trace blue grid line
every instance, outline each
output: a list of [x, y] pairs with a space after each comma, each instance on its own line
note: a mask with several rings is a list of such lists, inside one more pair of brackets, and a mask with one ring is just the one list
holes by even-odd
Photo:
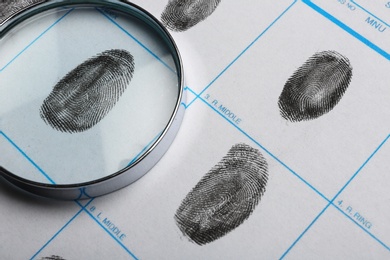
[[60, 234], [74, 219], [76, 219], [84, 209], [86, 207], [94, 200], [92, 198], [85, 206], [81, 206], [81, 204], [77, 203], [79, 205], [82, 207], [65, 225], [58, 231], [42, 246], [30, 259], [31, 260], [35, 258], [38, 254]]
[[252, 137], [238, 126], [236, 125], [231, 121], [224, 115], [214, 107], [201, 97], [199, 97], [199, 99], [217, 113], [228, 122], [235, 128], [244, 135], [257, 145], [269, 155], [289, 171], [300, 180], [309, 187], [316, 193], [321, 197], [328, 202], [331, 202], [328, 198], [312, 185], [304, 179], [298, 174], [294, 171], [277, 157], [273, 154], [261, 144]]
[[333, 202], [332, 205], [334, 207], [344, 215], [348, 218], [354, 223], [361, 229], [370, 236], [384, 247], [389, 251], [390, 251], [390, 247], [387, 245], [382, 241], [374, 235], [361, 225], [345, 212], [336, 205]]
[[0, 73], [1, 72], [5, 69], [11, 64], [21, 55], [28, 49], [37, 41], [50, 30], [56, 25], [70, 13], [75, 9], [72, 9], [67, 12], [50, 26], [37, 37], [30, 43], [21, 51], [12, 59], [2, 68], [0, 69]]
[[23, 157], [24, 157], [40, 172], [47, 180], [53, 184], [55, 184], [55, 182], [50, 178], [48, 174], [47, 174], [31, 159], [20, 147], [16, 145], [17, 144], [10, 139], [4, 132], [0, 131], [0, 135], [1, 135], [17, 150], [21, 153]]
[[374, 17], [378, 20], [380, 21], [388, 27], [390, 27], [390, 25], [384, 21], [380, 18], [375, 15], [363, 7], [359, 4], [354, 1], [355, 0], [349, 0], [361, 9], [367, 13]]
[[390, 54], [385, 51], [355, 31], [345, 24], [316, 5], [309, 0], [301, 0], [310, 7], [341, 28], [370, 48], [388, 60], [390, 60]]
[[300, 240], [306, 233], [316, 222], [323, 214], [334, 201], [345, 189], [355, 178], [367, 164], [372, 158], [382, 147], [387, 141], [389, 139], [390, 135], [388, 135], [385, 139], [375, 150], [363, 164], [354, 174], [347, 182], [336, 194], [332, 199], [325, 207], [314, 219], [298, 237], [292, 244], [284, 253], [281, 257], [280, 259], [283, 259], [291, 250]]
[[98, 8], [96, 8], [97, 10], [98, 11], [111, 22], [115, 25], [128, 36], [132, 39], [143, 48], [150, 54], [160, 62], [172, 72], [176, 74], [177, 72], [167, 64], [158, 56], [142, 43], [135, 37], [120, 25], [110, 17], [103, 11]]
[[79, 204], [82, 208], [81, 210], [87, 213], [100, 227], [116, 241], [121, 247], [135, 259], [138, 259], [123, 243], [118, 239], [110, 232], [104, 227], [102, 223], [95, 218], [87, 209], [77, 202], [75, 203]]
[[191, 106], [201, 95], [215, 83], [215, 81], [219, 79], [232, 65], [236, 63], [238, 59], [242, 56], [270, 29], [283, 15], [289, 11], [292, 6], [298, 1], [296, 0], [292, 3], [292, 4], [279, 15], [276, 19], [251, 42], [231, 63], [220, 72], [217, 76], [195, 97], [195, 99], [190, 102], [187, 106], [187, 108]]

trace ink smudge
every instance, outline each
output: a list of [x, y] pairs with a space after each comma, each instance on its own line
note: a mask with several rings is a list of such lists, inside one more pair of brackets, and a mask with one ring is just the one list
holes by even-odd
[[251, 214], [259, 202], [265, 191], [268, 178], [268, 165], [265, 159], [259, 151], [245, 144], [235, 144], [228, 152], [209, 172], [205, 174], [192, 190], [190, 191], [182, 202], [175, 215], [176, 224], [184, 235], [199, 245], [204, 245], [222, 237], [236, 228], [244, 222]]
[[134, 60], [132, 55], [126, 51], [114, 49], [106, 51], [85, 61], [70, 72], [55, 85], [52, 91], [42, 104], [40, 111], [41, 118], [48, 124], [57, 130], [70, 133], [86, 131], [103, 119], [114, 106], [127, 87], [134, 73]]
[[352, 77], [352, 68], [348, 59], [335, 51], [324, 51], [315, 54], [311, 57], [299, 68], [295, 72], [287, 81], [279, 98], [278, 104], [280, 109], [280, 113], [283, 118], [292, 122], [315, 119], [327, 113], [333, 109], [341, 99], [348, 87]]
[[7, 19], [7, 18], [25, 8], [31, 5], [45, 1], [43, 0], [26, 0], [10, 1], [6, 1], [2, 0], [4, 1], [0, 1], [0, 23], [1, 23]]
[[163, 12], [161, 16], [161, 20], [164, 25], [171, 30], [179, 32], [185, 31], [194, 26], [200, 22], [204, 20], [214, 12], [221, 0], [169, 0], [169, 1]]
[[40, 259], [42, 260], [65, 260], [65, 259], [59, 256], [53, 255], [49, 257], [44, 257]]

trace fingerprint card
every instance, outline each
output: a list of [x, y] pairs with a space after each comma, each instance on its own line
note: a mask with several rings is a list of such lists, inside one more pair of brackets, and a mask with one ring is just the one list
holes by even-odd
[[[133, 1], [155, 16], [173, 37], [182, 56], [186, 81], [185, 92], [188, 97], [181, 105], [187, 111], [180, 130], [170, 148], [153, 169], [132, 185], [102, 197], [72, 202], [52, 202], [22, 195], [1, 181], [0, 219], [5, 223], [15, 223], [0, 233], [0, 258], [60, 260], [83, 259], [390, 259], [389, 159], [390, 143], [389, 106], [390, 58], [388, 46], [390, 1], [342, 0], [223, 1], [217, 0], [189, 0]], [[75, 174], [87, 166], [93, 172], [123, 168], [162, 133], [164, 119], [173, 108], [157, 109], [177, 96], [177, 88], [165, 88], [164, 84], [178, 80], [174, 60], [168, 48], [161, 47], [158, 36], [147, 34], [144, 25], [128, 20], [123, 14], [97, 7], [95, 19], [89, 20], [86, 13], [67, 9], [57, 16], [49, 16], [22, 37], [0, 39], [0, 165], [7, 168], [20, 169], [42, 181], [50, 177], [54, 184], [67, 174]], [[91, 98], [97, 106], [82, 113], [88, 119], [74, 125], [76, 115], [66, 105], [61, 111], [51, 108], [80, 85], [84, 94], [68, 99], [69, 103], [83, 104]], [[21, 1], [20, 5], [0, 2], [0, 22], [27, 4], [39, 1]], [[141, 141], [134, 149], [118, 135]], [[100, 83], [95, 79], [98, 74], [113, 81]], [[108, 68], [102, 70], [101, 61], [110, 61]], [[24, 107], [18, 103], [20, 96], [26, 99]], [[139, 86], [147, 81], [144, 93]], [[52, 160], [66, 166], [52, 165]], [[98, 90], [107, 87], [107, 93]]]

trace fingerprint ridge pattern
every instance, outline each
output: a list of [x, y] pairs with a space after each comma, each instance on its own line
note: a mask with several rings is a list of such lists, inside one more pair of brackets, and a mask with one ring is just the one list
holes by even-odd
[[287, 120], [294, 122], [310, 120], [317, 118], [331, 111], [341, 99], [349, 86], [352, 76], [352, 67], [349, 61], [346, 57], [335, 51], [322, 51], [315, 54], [311, 57], [300, 67], [293, 74], [287, 81], [279, 98], [278, 104], [281, 116]]
[[105, 51], [85, 61], [70, 72], [55, 85], [52, 91], [42, 104], [40, 111], [41, 118], [49, 125], [58, 131], [73, 133], [88, 130], [102, 120], [115, 105], [129, 84], [133, 75], [135, 66], [133, 56], [128, 52], [124, 50], [113, 49]]
[[175, 215], [176, 224], [184, 235], [197, 244], [202, 245], [213, 241], [222, 237], [240, 225], [250, 216], [257, 205], [265, 191], [266, 184], [268, 179], [268, 165], [265, 159], [259, 151], [245, 144], [236, 144], [228, 151], [227, 155], [206, 174], [202, 178], [188, 194], [182, 202]]
[[221, 0], [169, 0], [169, 1], [163, 12], [161, 16], [161, 20], [164, 25], [171, 30], [179, 32], [185, 31], [194, 26], [208, 17], [214, 12]]
[[43, 0], [26, 0], [10, 1], [6, 1], [2, 0], [4, 1], [0, 1], [0, 23], [7, 19], [9, 17], [15, 14], [21, 10], [31, 5], [39, 3], [45, 1]]

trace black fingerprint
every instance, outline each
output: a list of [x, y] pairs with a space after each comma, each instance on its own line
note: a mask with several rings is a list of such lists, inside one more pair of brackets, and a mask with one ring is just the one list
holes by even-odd
[[206, 174], [202, 178], [186, 197], [182, 202], [175, 215], [176, 222], [183, 234], [199, 245], [203, 245], [220, 238], [240, 225], [248, 218], [255, 208], [264, 193], [268, 177], [268, 168], [266, 160], [259, 151], [245, 144], [235, 144], [228, 152], [226, 156]]
[[127, 87], [133, 75], [134, 69], [134, 60], [132, 55], [124, 50], [115, 50], [106, 51], [96, 56], [85, 61], [70, 72], [56, 84], [52, 91], [42, 104], [40, 111], [41, 118], [48, 124], [59, 131], [68, 132], [80, 132], [89, 129], [98, 123], [114, 106]]
[[205, 19], [212, 14], [220, 2], [222, 0], [169, 0], [169, 1], [163, 12], [161, 16], [161, 20], [164, 25], [171, 30], [181, 32], [179, 31], [184, 31], [192, 27]]
[[348, 87], [352, 77], [352, 68], [347, 58], [340, 54], [334, 51], [324, 51], [315, 54], [311, 57], [299, 68], [295, 72], [287, 81], [281, 94], [278, 102], [281, 116], [286, 119], [293, 122], [315, 119], [332, 110], [341, 99]]
[[42, 260], [65, 260], [65, 259], [61, 257], [56, 255], [53, 255], [49, 257], [44, 257], [40, 259]]
[[40, 2], [42, 2], [45, 0], [20, 0], [16, 1], [10, 0], [0, 0], [0, 23], [7, 19], [8, 17], [29, 6]]

